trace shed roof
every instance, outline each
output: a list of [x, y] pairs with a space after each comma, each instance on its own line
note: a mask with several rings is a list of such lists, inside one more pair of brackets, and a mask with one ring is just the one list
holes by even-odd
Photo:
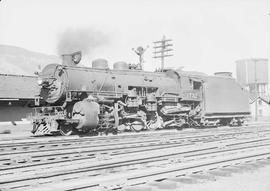
[[37, 83], [37, 77], [33, 76], [14, 75], [0, 74], [0, 99], [32, 99], [37, 95], [39, 94], [39, 89], [40, 89]]
[[258, 99], [263, 101], [264, 102], [268, 104], [270, 104], [270, 97], [269, 96], [265, 96], [259, 95], [252, 93], [250, 93], [249, 98], [250, 99], [249, 103], [252, 104], [257, 100], [258, 100]]

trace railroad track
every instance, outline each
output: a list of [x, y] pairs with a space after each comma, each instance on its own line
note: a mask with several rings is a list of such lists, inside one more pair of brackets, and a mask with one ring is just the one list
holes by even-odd
[[[242, 148], [241, 153], [240, 153], [235, 150], [224, 150], [223, 152], [219, 151], [219, 154], [213, 152], [208, 156], [204, 156], [200, 158], [185, 160], [177, 161], [175, 157], [171, 160], [165, 159], [163, 162], [159, 160], [149, 161], [143, 165], [141, 160], [139, 164], [137, 158], [133, 163], [129, 163], [130, 168], [127, 168], [128, 164], [126, 158], [122, 163], [118, 160], [110, 161], [111, 166], [103, 164], [99, 164], [99, 168], [93, 164], [91, 168], [84, 166], [75, 171], [61, 171], [61, 174], [48, 174], [48, 172], [39, 173], [43, 176], [36, 174], [36, 177], [31, 179], [30, 177], [24, 175], [24, 180], [19, 174], [17, 178], [21, 178], [13, 181], [6, 181], [4, 184], [9, 186], [9, 189], [21, 190], [34, 189], [59, 190], [63, 189], [70, 190], [71, 188], [76, 190], [93, 188], [93, 190], [120, 188], [126, 186], [130, 186], [147, 182], [165, 179], [169, 177], [176, 177], [208, 170], [221, 168], [222, 167], [232, 166], [241, 164], [255, 160], [264, 159], [270, 156], [269, 147], [258, 145], [258, 147], [252, 149]], [[121, 167], [121, 165], [125, 165], [125, 170], [122, 169], [118, 172], [117, 168]], [[6, 180], [10, 180], [10, 177], [6, 177]], [[256, 150], [259, 146], [260, 151]], [[197, 157], [201, 156], [198, 152]], [[109, 167], [112, 171], [108, 172]], [[161, 156], [159, 156], [151, 157], [156, 158]], [[148, 170], [144, 170], [146, 166]]]
[[[0, 140], [0, 152], [7, 150], [14, 151], [19, 150], [38, 149], [53, 147], [69, 146], [75, 144], [85, 143], [86, 141], [93, 142], [98, 142], [107, 141], [111, 142], [116, 140], [117, 141], [128, 138], [135, 139], [151, 138], [153, 134], [156, 136], [170, 136], [174, 134], [179, 131], [172, 130], [166, 131], [145, 132], [138, 133], [126, 134], [122, 134], [115, 136], [106, 136], [84, 137], [73, 136], [67, 137], [24, 137], [13, 139], [4, 139]], [[189, 138], [186, 136], [198, 136], [207, 134], [212, 135], [225, 133], [230, 132], [239, 132], [243, 133], [244, 131], [251, 132], [257, 131], [259, 130], [251, 126], [243, 127], [231, 127], [223, 129], [224, 128], [204, 129], [192, 131], [180, 131], [182, 133], [176, 133], [184, 138]], [[256, 126], [262, 130], [268, 130], [268, 126], [264, 125]], [[110, 137], [108, 141], [108, 137]]]
[[[19, 141], [13, 143], [1, 142], [1, 148], [8, 146], [7, 148], [18, 148], [14, 150], [4, 149], [0, 152], [0, 188], [10, 190], [79, 190], [88, 189], [97, 190], [104, 189], [108, 190], [113, 189], [128, 189], [133, 187], [138, 184], [144, 184], [148, 187], [155, 185], [155, 181], [187, 175], [209, 170], [222, 168], [225, 166], [233, 166], [243, 164], [250, 161], [266, 159], [270, 156], [270, 135], [269, 128], [233, 129], [220, 130], [216, 129], [209, 131], [203, 131], [197, 134], [193, 132], [186, 132], [172, 133], [164, 132], [152, 134], [138, 134], [119, 137], [106, 137], [84, 138], [79, 141], [76, 139], [60, 139], [44, 147], [34, 147], [33, 142], [29, 141], [30, 146], [23, 150], [23, 143]], [[22, 156], [31, 158], [25, 162], [21, 163], [16, 162], [8, 164], [4, 163], [17, 156]], [[69, 140], [75, 140], [75, 144], [65, 145], [62, 144]], [[52, 147], [51, 144], [60, 144], [62, 149], [60, 153], [57, 146]], [[166, 139], [162, 138], [166, 135]]]
[[[62, 136], [44, 136], [40, 137], [34, 136], [23, 136], [7, 138], [8, 137], [0, 137], [0, 144], [5, 144], [3, 143], [9, 144], [13, 144], [17, 143], [18, 144], [22, 144], [29, 143], [38, 144], [41, 142], [48, 142], [48, 143], [52, 142], [56, 143], [58, 142], [62, 142], [79, 139], [83, 138], [77, 135], [73, 135], [71, 136], [66, 136], [68, 137]], [[264, 128], [270, 126], [270, 123], [257, 123], [255, 124], [249, 124], [244, 126], [238, 127], [225, 127], [225, 131], [223, 130], [224, 127], [199, 129], [201, 130], [197, 132], [195, 131], [191, 132], [195, 134], [199, 134], [202, 132], [212, 132], [213, 129], [220, 131], [226, 132], [228, 128], [230, 131], [234, 130], [236, 131], [244, 129], [260, 128]], [[169, 134], [174, 133], [174, 130], [167, 130], [163, 129], [159, 131], [143, 131], [139, 133], [132, 132], [130, 133], [123, 132], [117, 135], [118, 136], [112, 136], [116, 139], [129, 136], [136, 137], [136, 134], [137, 134], [137, 137], [142, 136], [147, 136], [147, 134], [152, 134], [150, 135], [157, 133], [157, 134], [161, 133], [163, 134], [167, 132]], [[102, 140], [106, 139], [107, 136], [94, 136], [94, 138], [98, 140]], [[91, 138], [88, 136], [83, 136], [84, 138], [89, 139], [93, 138], [92, 136]], [[181, 131], [184, 135], [189, 133], [184, 131]]]
[[[156, 150], [164, 148], [174, 148], [179, 146], [190, 145], [199, 142], [208, 142], [229, 139], [234, 139], [240, 136], [251, 134], [254, 132], [252, 131], [230, 132], [218, 131], [214, 133], [205, 132], [198, 135], [193, 135], [179, 133], [178, 134], [172, 133], [160, 133], [153, 137], [154, 136], [148, 134], [146, 135], [132, 137], [132, 136], [125, 137], [125, 140], [120, 140], [115, 137], [99, 140], [89, 138], [83, 139], [74, 139], [67, 141], [59, 140], [59, 142], [40, 142], [39, 144], [35, 142], [18, 143], [2, 144], [0, 143], [1, 156], [0, 157], [0, 170], [4, 170], [14, 168], [20, 168], [28, 166], [44, 165], [50, 163], [58, 163], [73, 160], [80, 160], [96, 158], [100, 157], [102, 155], [119, 155], [123, 153], [139, 152], [152, 150]], [[270, 133], [268, 129], [260, 129], [259, 133]]]

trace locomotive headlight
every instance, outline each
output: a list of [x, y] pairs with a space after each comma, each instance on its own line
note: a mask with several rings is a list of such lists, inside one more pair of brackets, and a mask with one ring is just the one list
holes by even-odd
[[43, 82], [42, 78], [38, 77], [37, 82], [39, 86], [41, 86]]

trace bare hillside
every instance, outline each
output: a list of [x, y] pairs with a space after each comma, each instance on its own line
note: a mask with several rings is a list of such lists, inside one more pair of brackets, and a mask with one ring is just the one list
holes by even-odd
[[13, 46], [5, 45], [0, 45], [0, 73], [8, 74], [29, 75], [34, 75], [34, 72], [37, 71], [39, 66], [42, 68], [46, 65], [52, 63], [56, 63], [60, 61], [58, 57], [56, 56], [43, 54], [41, 53], [31, 51], [21, 48]]

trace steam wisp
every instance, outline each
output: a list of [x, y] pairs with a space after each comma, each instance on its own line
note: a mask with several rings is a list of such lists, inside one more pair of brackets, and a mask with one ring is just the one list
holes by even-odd
[[105, 45], [109, 43], [109, 37], [103, 33], [99, 31], [90, 28], [82, 29], [72, 29], [70, 28], [63, 32], [64, 33], [60, 36], [57, 48], [57, 50], [59, 55], [65, 54], [69, 54], [77, 51], [81, 51], [85, 55], [91, 55], [94, 50], [99, 47]]

